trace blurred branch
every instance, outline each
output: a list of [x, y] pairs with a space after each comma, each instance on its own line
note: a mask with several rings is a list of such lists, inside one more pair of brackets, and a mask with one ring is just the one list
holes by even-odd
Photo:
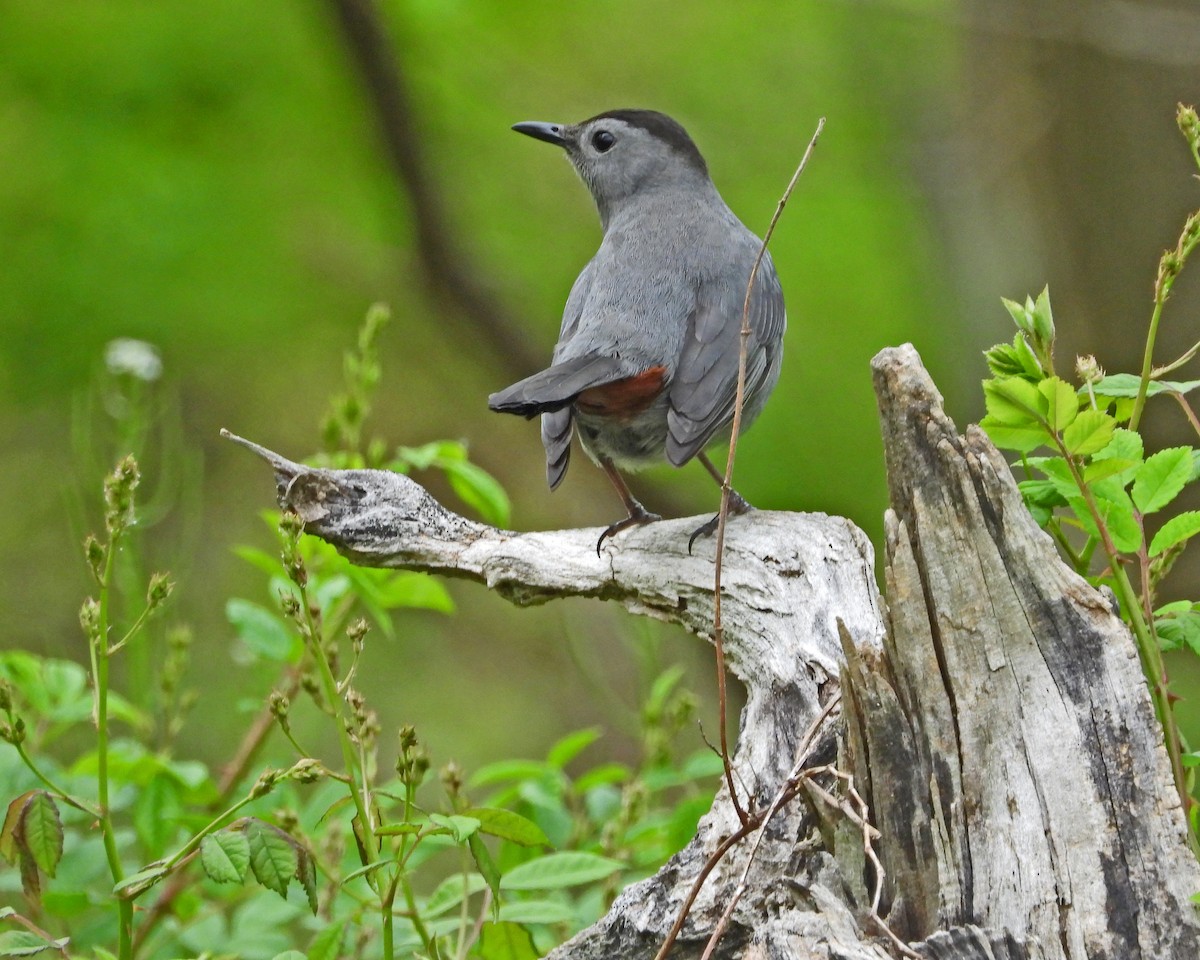
[[984, 33], [1011, 36], [1026, 40], [1065, 43], [1087, 47], [1114, 58], [1177, 67], [1194, 67], [1200, 43], [1200, 12], [1181, 6], [1125, 0], [1093, 0], [1089, 2], [1045, 2], [1041, 0], [968, 0], [964, 3], [945, 5], [914, 5], [904, 0], [854, 0], [859, 4], [946, 22]]
[[459, 340], [474, 350], [481, 338], [491, 353], [500, 358], [510, 376], [523, 376], [544, 365], [542, 356], [531, 347], [526, 331], [505, 311], [472, 264], [466, 250], [452, 236], [442, 193], [431, 174], [421, 146], [423, 142], [405, 77], [374, 0], [330, 0], [330, 5], [363, 81], [382, 136], [385, 150], [399, 182], [410, 201], [417, 251], [432, 293], [445, 305], [447, 316], [456, 323]]

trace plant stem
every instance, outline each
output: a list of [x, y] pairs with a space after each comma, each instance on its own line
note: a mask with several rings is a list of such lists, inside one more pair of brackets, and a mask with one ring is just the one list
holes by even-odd
[[[104, 573], [99, 585], [98, 613], [96, 633], [88, 639], [94, 686], [94, 709], [97, 732], [97, 802], [105, 855], [114, 884], [120, 883], [125, 877], [116, 842], [110, 807], [109, 782], [109, 732], [108, 723], [109, 655], [108, 641], [110, 606], [110, 588], [114, 560], [120, 540], [119, 530], [114, 530], [110, 536], [105, 559]], [[132, 924], [133, 902], [118, 897], [118, 957], [122, 960], [133, 960]]]
[[1143, 363], [1139, 387], [1129, 422], [1129, 429], [1136, 432], [1145, 403], [1153, 365], [1153, 353], [1160, 319], [1171, 284], [1170, 280], [1164, 280], [1156, 286], [1156, 295], [1144, 352]]

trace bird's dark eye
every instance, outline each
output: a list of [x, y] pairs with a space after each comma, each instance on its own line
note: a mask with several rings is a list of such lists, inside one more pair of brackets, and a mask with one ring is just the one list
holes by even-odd
[[591, 143], [596, 150], [601, 153], [607, 152], [616, 142], [616, 137], [610, 132], [606, 130], [599, 130], [591, 137]]

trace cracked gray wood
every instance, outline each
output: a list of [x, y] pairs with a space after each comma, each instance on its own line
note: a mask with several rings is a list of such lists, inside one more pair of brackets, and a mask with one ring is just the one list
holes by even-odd
[[[851, 522], [826, 515], [759, 512], [729, 520], [723, 596], [727, 661], [748, 689], [733, 766], [753, 803], [766, 805], [792, 769], [799, 740], [832, 694], [843, 689], [845, 722], [817, 747], [820, 763], [837, 757], [869, 803], [886, 872], [884, 911], [894, 931], [930, 960], [1191, 960], [1200, 955], [1200, 925], [1187, 898], [1200, 884], [1131, 638], [1104, 598], [1064, 567], [1023, 507], [1005, 463], [977, 429], [959, 437], [914, 350], [904, 347], [883, 352], [873, 361], [893, 504], [887, 521], [887, 615], [876, 592], [871, 545]], [[520, 606], [580, 595], [618, 601], [633, 613], [676, 622], [706, 640], [712, 630], [713, 544], [699, 541], [693, 557], [685, 549], [696, 518], [657, 523], [620, 534], [596, 554], [597, 529], [514, 534], [480, 524], [446, 510], [406, 475], [310, 469], [242, 440], [274, 467], [279, 502], [356, 563], [421, 570], [480, 581]], [[861, 832], [816, 800], [790, 802], [770, 822], [748, 874], [748, 885], [716, 956], [880, 960], [894, 951], [868, 915], [873, 877], [864, 863]], [[553, 952], [555, 960], [654, 956], [705, 860], [740, 825], [723, 789], [692, 842], [653, 877], [627, 888], [605, 918]], [[751, 843], [737, 844], [711, 873], [671, 956], [698, 956], [743, 873]]]

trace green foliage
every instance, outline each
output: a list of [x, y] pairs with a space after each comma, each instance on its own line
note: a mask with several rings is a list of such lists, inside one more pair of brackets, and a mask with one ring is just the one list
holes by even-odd
[[[454, 611], [440, 582], [413, 573], [355, 568], [326, 544], [305, 536], [298, 516], [267, 514], [278, 535], [278, 556], [243, 546], [236, 551], [265, 582], [268, 601], [230, 598], [224, 606], [246, 662], [273, 668], [278, 678], [223, 772], [175, 755], [188, 634], [176, 626], [161, 631], [164, 664], [141, 709], [115, 691], [109, 661], [131, 651], [169, 602], [171, 580], [151, 574], [133, 594], [142, 599], [117, 627], [115, 558], [137, 552], [139, 464], [126, 456], [104, 482], [104, 535], [88, 537], [82, 553], [97, 590], [79, 612], [89, 667], [14, 649], [0, 655], [0, 797], [10, 797], [0, 831], [0, 855], [14, 869], [0, 873], [0, 885], [21, 889], [28, 909], [0, 911], [0, 957], [64, 950], [100, 958], [227, 956], [337, 958], [353, 949], [365, 957], [535, 957], [598, 917], [623, 885], [655, 868], [687, 840], [711, 798], [719, 762], [708, 753], [678, 761], [671, 745], [692, 714], [693, 697], [678, 688], [680, 671], [668, 669], [652, 685], [642, 713], [643, 760], [636, 768], [605, 762], [587, 768], [580, 759], [602, 736], [597, 727], [574, 732], [551, 744], [544, 760], [501, 760], [468, 777], [452, 762], [430, 777], [431, 760], [412, 726], [402, 727], [383, 749], [379, 720], [354, 681], [369, 665], [371, 623], [392, 642], [403, 644], [404, 610]], [[347, 385], [326, 422], [326, 438], [360, 446], [322, 454], [325, 461], [367, 466], [380, 445], [361, 443], [379, 368], [372, 349], [387, 314], [374, 308], [346, 365]], [[508, 502], [494, 480], [469, 462], [462, 444], [442, 442], [401, 449], [383, 466], [443, 472], [464, 501], [492, 520], [505, 516]], [[338, 749], [336, 763], [303, 746], [292, 721], [299, 710], [319, 720]], [[261, 750], [277, 765], [254, 766]]]
[[[1011, 344], [999, 344], [984, 353], [992, 377], [983, 383], [987, 414], [980, 423], [997, 446], [1018, 453], [1027, 477], [1018, 484], [1026, 505], [1078, 572], [1112, 589], [1133, 632], [1165, 738], [1177, 784], [1195, 836], [1200, 820], [1200, 806], [1190, 797], [1195, 778], [1175, 721], [1161, 650], [1186, 649], [1200, 655], [1200, 605], [1185, 600], [1156, 607], [1160, 585], [1189, 541], [1200, 534], [1200, 511], [1183, 511], [1154, 526], [1188, 484], [1200, 479], [1200, 447], [1178, 446], [1147, 454], [1138, 425], [1148, 397], [1173, 398], [1200, 435], [1200, 423], [1184, 396], [1200, 386], [1200, 380], [1171, 381], [1164, 375], [1188, 363], [1200, 350], [1200, 343], [1172, 362], [1157, 368], [1151, 365], [1159, 322], [1173, 282], [1200, 240], [1200, 211], [1188, 218], [1175, 248], [1161, 257], [1142, 373], [1105, 375], [1093, 357], [1080, 357], [1075, 368], [1083, 384], [1078, 390], [1054, 374], [1055, 331], [1048, 290], [1022, 304], [1003, 301], [1019, 330]], [[1180, 106], [1179, 123], [1198, 164], [1196, 111]], [[1028, 456], [1038, 448], [1049, 448], [1050, 456]]]

